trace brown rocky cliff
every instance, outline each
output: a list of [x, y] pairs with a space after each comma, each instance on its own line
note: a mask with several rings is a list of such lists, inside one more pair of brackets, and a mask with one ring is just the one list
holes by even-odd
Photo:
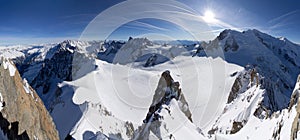
[[299, 127], [300, 123], [299, 121], [300, 119], [300, 102], [299, 98], [300, 90], [300, 76], [299, 74], [298, 78], [295, 88], [295, 89], [292, 95], [289, 107], [289, 112], [292, 109], [295, 104], [296, 104], [296, 111], [297, 113], [292, 124], [291, 132], [291, 136], [290, 139], [293, 140], [299, 138], [300, 138], [300, 135], [299, 137], [298, 133], [300, 130], [300, 125]]
[[[0, 92], [2, 96], [3, 100], [3, 108], [1, 111], [2, 119], [0, 122], [1, 123], [8, 121], [9, 128], [11, 128], [12, 124], [16, 124], [17, 130], [9, 130], [12, 131], [18, 131], [10, 134], [8, 136], [9, 139], [14, 139], [18, 136], [11, 135], [15, 133], [18, 135], [24, 134], [28, 135], [28, 139], [51, 140], [55, 140], [59, 139], [57, 130], [53, 122], [51, 117], [45, 107], [43, 103], [34, 90], [30, 87], [31, 93], [26, 93], [22, 80], [18, 71], [16, 70], [14, 76], [10, 76], [9, 69], [4, 69], [3, 64], [1, 59], [0, 72]], [[25, 138], [19, 137], [17, 138], [20, 139], [27, 139]], [[2, 128], [3, 130], [8, 128]]]

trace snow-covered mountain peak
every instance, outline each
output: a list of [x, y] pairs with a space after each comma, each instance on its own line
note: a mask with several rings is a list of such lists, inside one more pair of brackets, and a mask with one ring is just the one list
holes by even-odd
[[[166, 139], [188, 139], [187, 134], [194, 139], [207, 139], [212, 138], [219, 139], [258, 139], [257, 136], [268, 130], [262, 139], [285, 137], [290, 136], [291, 124], [297, 126], [294, 120], [299, 102], [299, 77], [295, 90], [294, 88], [297, 76], [300, 72], [300, 47], [285, 38], [276, 38], [254, 29], [241, 32], [229, 29], [223, 31], [215, 40], [187, 45], [180, 44], [154, 43], [146, 38], [131, 38], [127, 41], [92, 41], [66, 40], [61, 43], [43, 46], [31, 46], [27, 47], [17, 46], [0, 48], [0, 55], [8, 56], [16, 63], [24, 81], [24, 89], [28, 89], [29, 84], [36, 90], [54, 119], [62, 140], [69, 134], [78, 139], [89, 139], [93, 134], [104, 138], [129, 139], [141, 134], [150, 135], [144, 139], [159, 138], [164, 135]], [[147, 126], [151, 116], [156, 117], [158, 123], [151, 125], [149, 133], [141, 129]], [[215, 54], [222, 54], [225, 56], [217, 59], [218, 55], [202, 55], [208, 52]], [[295, 138], [298, 128], [294, 127], [296, 131], [292, 132]], [[3, 65], [4, 69], [10, 65]], [[75, 117], [61, 117], [71, 115]], [[164, 71], [168, 69], [172, 72]]]
[[224, 54], [224, 58], [227, 62], [237, 64], [245, 67], [249, 65], [256, 68], [258, 72], [262, 75], [263, 79], [261, 80], [262, 88], [266, 89], [266, 94], [264, 94], [264, 99], [263, 103], [266, 107], [272, 111], [276, 111], [287, 107], [292, 90], [298, 74], [300, 73], [300, 46], [290, 42], [286, 39], [282, 40], [261, 32], [255, 29], [242, 32], [231, 30], [226, 30], [220, 33], [220, 34], [216, 39], [206, 46], [211, 47], [218, 47], [222, 48]]
[[126, 50], [130, 51], [135, 50], [140, 50], [148, 48], [149, 46], [153, 46], [153, 43], [149, 40], [146, 38], [132, 38], [134, 39], [129, 39], [122, 47], [120, 50], [120, 51], [124, 51]]
[[149, 39], [145, 38], [131, 38], [133, 39], [129, 39], [126, 43], [124, 47], [126, 46], [137, 47], [144, 46], [148, 45], [148, 46], [153, 44]]
[[61, 48], [59, 49], [65, 49], [71, 52], [74, 52], [74, 50], [81, 51], [85, 50], [86, 47], [90, 46], [90, 43], [86, 41], [72, 40], [67, 40], [63, 41], [61, 44], [60, 42], [60, 46]]

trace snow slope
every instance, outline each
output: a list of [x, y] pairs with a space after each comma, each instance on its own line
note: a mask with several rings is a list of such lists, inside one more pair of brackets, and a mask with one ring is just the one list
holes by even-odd
[[[43, 46], [16, 46], [9, 48], [1, 48], [0, 55], [11, 58], [16, 63], [22, 75], [29, 84], [33, 84], [45, 103], [59, 130], [61, 140], [69, 134], [76, 139], [129, 139], [136, 138], [137, 131], [148, 124], [143, 122], [146, 116], [162, 72], [169, 70], [174, 80], [178, 81], [192, 113], [192, 123], [181, 111], [177, 101], [173, 100], [159, 112], [161, 116], [159, 130], [150, 132], [149, 139], [156, 139], [160, 137], [164, 139], [268, 139], [289, 138], [292, 133], [291, 128], [295, 123], [295, 118], [298, 114], [296, 105], [292, 105], [289, 110], [287, 109], [297, 76], [300, 72], [300, 47], [284, 38], [276, 38], [255, 30], [240, 32], [225, 29], [215, 40], [207, 43], [185, 45], [180, 43], [175, 45], [154, 43], [145, 38], [130, 39], [126, 42], [114, 41], [81, 41], [67, 40], [61, 43]], [[215, 56], [216, 52], [225, 54], [223, 56]], [[24, 79], [24, 90], [28, 87]], [[10, 68], [5, 62], [4, 67]], [[13, 73], [13, 69], [9, 70]]]
[[[78, 87], [75, 92], [73, 99], [74, 103], [79, 105], [88, 102], [89, 104], [82, 118], [78, 123], [72, 134], [75, 138], [80, 138], [85, 131], [90, 131], [94, 133], [100, 131], [106, 135], [120, 133], [124, 139], [126, 136], [124, 127], [116, 127], [116, 130], [110, 128], [116, 123], [121, 126], [124, 126], [124, 121], [128, 121], [136, 128], [141, 125], [148, 111], [154, 91], [157, 85], [161, 72], [165, 70], [170, 70], [173, 74], [174, 79], [181, 82], [182, 90], [187, 100], [192, 111], [192, 116], [195, 124], [191, 124], [193, 127], [209, 125], [216, 117], [221, 114], [226, 102], [229, 91], [234, 79], [229, 75], [244, 68], [238, 66], [226, 63], [221, 59], [217, 59], [197, 57], [180, 56], [175, 58], [170, 62], [165, 63], [152, 67], [144, 68], [138, 64], [118, 65], [108, 63], [100, 60], [96, 60], [97, 70], [94, 71], [79, 79], [68, 84]], [[224, 66], [225, 70], [217, 77], [211, 74], [213, 67], [221, 64]], [[90, 106], [98, 106], [103, 107], [112, 115], [105, 116], [102, 112], [91, 111], [97, 109]], [[225, 79], [227, 85], [218, 82], [223, 78]], [[217, 99], [219, 104], [208, 106], [212, 101], [214, 104]], [[186, 131], [183, 127], [181, 131]], [[180, 124], [184, 122], [178, 121]], [[219, 87], [215, 89], [212, 87]], [[105, 123], [110, 122], [110, 124]]]
[[[293, 124], [296, 119], [296, 124], [299, 123], [298, 117], [297, 114], [299, 114], [299, 109], [298, 111], [299, 106], [299, 102], [298, 103], [298, 104], [291, 104], [289, 108], [288, 109], [284, 109], [281, 111], [275, 112], [270, 118], [262, 119], [253, 116], [253, 113], [247, 115], [248, 119], [249, 119], [247, 123], [240, 131], [235, 134], [229, 135], [221, 132], [214, 137], [217, 139], [228, 139], [232, 140], [237, 139], [235, 140], [246, 139], [288, 139], [292, 136], [291, 131], [292, 133], [293, 125]], [[241, 100], [237, 99], [238, 101], [230, 105], [230, 106], [234, 105], [237, 108], [233, 109], [227, 109], [232, 112], [228, 113], [226, 112], [222, 118], [224, 120], [228, 119], [229, 118], [235, 118], [227, 115], [233, 115], [238, 114], [233, 112], [233, 111], [237, 111], [242, 109], [243, 108], [239, 108], [245, 104], [246, 103]], [[297, 82], [293, 94], [299, 94], [299, 87], [300, 81]], [[219, 126], [231, 124], [225, 122], [227, 121], [223, 121], [224, 124], [219, 124]], [[294, 138], [299, 140], [299, 128], [298, 131], [298, 135]], [[299, 100], [299, 96], [296, 96], [297, 100], [298, 102]], [[258, 104], [252, 101], [251, 101], [254, 105]], [[250, 88], [249, 90], [253, 90], [253, 87], [252, 89]], [[245, 96], [245, 94], [244, 94], [240, 96]], [[257, 96], [262, 96], [258, 94]], [[239, 107], [238, 109], [237, 106], [239, 106]]]

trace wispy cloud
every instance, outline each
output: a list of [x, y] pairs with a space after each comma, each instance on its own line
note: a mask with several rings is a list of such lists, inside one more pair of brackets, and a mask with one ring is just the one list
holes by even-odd
[[147, 23], [138, 21], [134, 21], [130, 23], [128, 23], [130, 24], [126, 26], [130, 28], [134, 28], [145, 29], [151, 31], [155, 30], [164, 31], [169, 31], [169, 29], [164, 28], [157, 26], [156, 26], [152, 24]]
[[123, 25], [122, 27], [129, 29], [134, 29], [144, 31], [149, 31], [149, 32], [153, 31], [153, 30], [146, 28], [139, 27], [137, 26]]
[[277, 23], [269, 27], [270, 30], [279, 29], [286, 26], [293, 24], [292, 22], [281, 22]]
[[268, 27], [267, 28], [268, 32], [279, 33], [283, 32], [283, 30], [284, 30], [290, 26], [291, 25], [296, 23], [292, 20], [290, 20], [292, 16], [293, 17], [298, 11], [299, 13], [299, 10], [294, 10], [282, 15], [272, 19], [267, 22], [268, 23]]
[[292, 11], [277, 17], [270, 20], [269, 19], [268, 23], [272, 24], [270, 23], [274, 23], [284, 19], [298, 12], [300, 10], [296, 10]]

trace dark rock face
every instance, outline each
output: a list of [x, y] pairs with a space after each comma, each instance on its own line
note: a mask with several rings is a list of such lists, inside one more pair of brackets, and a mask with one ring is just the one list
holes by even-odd
[[[74, 54], [68, 50], [64, 49], [60, 43], [59, 45], [51, 49], [56, 50], [56, 51], [53, 56], [49, 59], [45, 59], [43, 63], [43, 67], [42, 68], [36, 77], [30, 84], [35, 89], [40, 89], [43, 94], [47, 93], [49, 90], [52, 83], [51, 82], [55, 79], [59, 81], [57, 82], [66, 81], [71, 81], [72, 79], [72, 65]], [[68, 48], [74, 48], [70, 46], [67, 43]]]
[[[231, 103], [233, 100], [237, 98], [238, 94], [245, 92], [248, 88], [249, 89], [248, 85], [250, 84], [250, 86], [254, 86], [258, 87], [259, 83], [261, 78], [257, 75], [260, 75], [256, 72], [255, 68], [251, 68], [249, 69], [244, 71], [240, 73], [239, 74], [235, 80], [235, 81], [232, 87], [227, 100], [227, 103]], [[238, 73], [234, 73], [231, 75], [235, 75]]]
[[235, 134], [236, 133], [241, 129], [242, 129], [245, 123], [243, 122], [233, 122], [232, 129], [230, 133], [231, 134]]
[[218, 41], [219, 40], [222, 40], [227, 37], [228, 33], [232, 30], [226, 29], [228, 30], [225, 30], [218, 35], [220, 36], [217, 36]]
[[234, 52], [238, 50], [239, 46], [234, 38], [230, 37], [232, 38], [228, 38], [225, 43], [224, 50], [225, 52], [232, 51]]
[[3, 117], [2, 113], [0, 113], [0, 127], [3, 131], [5, 135], [6, 134], [8, 139], [17, 140], [29, 140], [29, 138], [27, 132], [25, 131], [19, 135], [18, 133], [20, 132], [18, 132], [19, 126], [18, 127], [19, 123], [20, 122], [13, 122], [11, 124], [8, 120]]
[[[155, 94], [153, 98], [152, 103], [147, 114], [145, 119], [143, 120], [144, 124], [137, 129], [134, 136], [135, 139], [148, 139], [151, 130], [159, 139], [161, 139], [160, 132], [160, 128], [162, 123], [161, 120], [163, 120], [163, 116], [160, 116], [159, 112], [160, 113], [162, 109], [166, 109], [167, 108], [163, 107], [164, 105], [168, 106], [173, 98], [178, 101], [178, 104], [180, 109], [191, 122], [192, 122], [192, 115], [189, 109], [187, 101], [186, 101], [182, 92], [180, 86], [179, 82], [175, 82], [171, 76], [170, 71], [167, 71], [163, 72], [160, 79], [156, 91], [155, 89]], [[167, 109], [169, 112], [172, 110]]]
[[241, 78], [240, 76], [235, 79], [237, 80], [235, 80], [230, 92], [227, 100], [227, 103], [231, 103], [234, 99], [236, 99], [243, 85], [242, 84]]
[[[183, 94], [182, 94], [179, 82], [174, 82], [174, 81], [170, 74], [170, 71], [166, 71], [162, 73], [157, 89], [155, 90], [155, 94], [153, 98], [152, 103], [149, 109], [149, 111], [144, 122], [146, 123], [150, 121], [154, 121], [159, 120], [160, 116], [156, 113], [155, 112], [160, 110], [162, 107], [162, 105], [169, 105], [170, 102], [173, 98], [180, 102], [182, 102], [182, 105], [179, 107], [184, 107], [182, 106], [186, 105], [188, 106], [187, 102], [186, 102]], [[184, 114], [185, 114], [188, 118], [192, 123], [191, 115], [191, 111], [190, 113], [189, 109], [185, 109], [187, 110], [182, 110]], [[150, 117], [154, 116], [153, 117], [153, 118]]]
[[58, 139], [58, 133], [52, 120], [42, 101], [32, 88], [30, 87], [30, 93], [26, 93], [25, 88], [24, 90], [24, 85], [18, 71], [16, 71], [14, 76], [10, 76], [9, 70], [4, 69], [1, 59], [0, 72], [0, 92], [2, 96], [2, 102], [6, 104], [1, 111], [0, 121], [0, 125], [4, 132], [8, 134], [9, 139], [49, 139], [54, 140]]
[[156, 64], [157, 57], [158, 56], [154, 54], [149, 58], [148, 59], [145, 64], [144, 66], [146, 67], [153, 66]]
[[169, 58], [163, 55], [155, 53], [148, 53], [150, 54], [146, 54], [139, 57], [134, 61], [136, 62], [140, 62], [143, 66], [144, 67], [149, 67], [161, 64], [166, 62], [170, 60]]

